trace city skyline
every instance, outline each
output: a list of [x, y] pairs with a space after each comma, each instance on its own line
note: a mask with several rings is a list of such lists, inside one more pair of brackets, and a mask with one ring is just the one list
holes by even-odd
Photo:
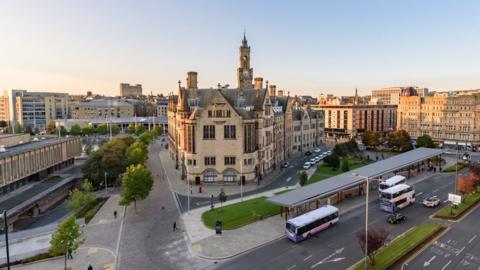
[[475, 34], [480, 28], [479, 19], [475, 15], [480, 6], [472, 1], [455, 2], [411, 1], [389, 4], [378, 1], [333, 3], [305, 2], [299, 5], [292, 2], [230, 3], [212, 1], [199, 4], [193, 1], [163, 2], [144, 1], [140, 3], [122, 2], [114, 5], [110, 2], [71, 2], [52, 5], [26, 1], [0, 4], [4, 14], [0, 19], [0, 34], [7, 42], [0, 43], [0, 89], [26, 89], [32, 91], [53, 91], [83, 94], [87, 91], [110, 95], [118, 95], [120, 82], [141, 83], [146, 94], [175, 92], [178, 80], [184, 80], [188, 71], [198, 71], [199, 87], [215, 87], [218, 83], [236, 85], [235, 71], [238, 64], [238, 49], [245, 29], [252, 51], [252, 64], [254, 75], [265, 79], [292, 94], [317, 96], [321, 93], [334, 93], [340, 95], [352, 95], [356, 87], [363, 96], [376, 88], [394, 86], [415, 85], [441, 91], [479, 88], [480, 80], [474, 64], [480, 60], [480, 53], [475, 47], [479, 39]]

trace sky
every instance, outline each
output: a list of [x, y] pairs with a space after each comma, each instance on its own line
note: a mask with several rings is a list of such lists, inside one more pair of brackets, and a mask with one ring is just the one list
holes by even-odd
[[236, 69], [239, 65], [239, 47], [245, 29], [251, 50], [251, 62], [255, 77], [261, 77], [292, 94], [317, 96], [321, 93], [351, 95], [357, 87], [360, 94], [369, 94], [372, 89], [393, 86], [414, 85], [440, 91], [480, 88], [480, 1], [405, 0], [401, 1], [349, 1], [345, 0], [331, 1], [226, 0], [162, 1], [83, 0], [51, 1], [0, 0], [0, 89], [25, 89], [33, 91], [49, 91], [79, 94], [89, 92], [118, 96], [120, 82], [141, 83], [145, 93], [168, 93], [176, 90], [178, 80], [185, 84], [186, 72], [198, 71], [199, 86], [204, 88], [213, 87], [220, 83], [236, 86]]

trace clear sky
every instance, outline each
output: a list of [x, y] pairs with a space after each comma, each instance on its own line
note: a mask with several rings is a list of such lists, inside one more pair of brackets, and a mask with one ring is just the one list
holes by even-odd
[[152, 1], [88, 0], [48, 1], [0, 0], [0, 89], [20, 89], [84, 93], [89, 90], [110, 95], [118, 94], [119, 82], [140, 83], [144, 85], [144, 92], [167, 93], [175, 90], [179, 78], [184, 84], [187, 71], [193, 70], [199, 72], [199, 87], [212, 87], [218, 83], [236, 85], [236, 69], [239, 64], [238, 49], [245, 28], [252, 51], [252, 64], [255, 76], [260, 76], [293, 94], [308, 94], [316, 96], [320, 93], [352, 94], [357, 86], [361, 94], [368, 94], [372, 88], [406, 85], [415, 85], [437, 90], [447, 90], [480, 88], [480, 1], [443, 1], [439, 0], [375, 1], [360, 0], [350, 1], [260, 1], [236, 0]]

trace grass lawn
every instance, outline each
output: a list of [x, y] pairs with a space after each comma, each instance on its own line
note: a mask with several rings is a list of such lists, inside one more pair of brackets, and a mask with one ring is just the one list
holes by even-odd
[[[421, 244], [430, 237], [441, 229], [441, 224], [424, 224], [419, 226], [415, 227], [398, 238], [397, 238], [378, 251], [378, 252], [375, 256], [375, 266], [369, 266], [369, 269], [386, 269], [394, 264], [398, 260]], [[353, 269], [358, 270], [364, 269], [364, 265], [363, 261], [354, 266]]]
[[[469, 209], [473, 205], [480, 201], [480, 193], [478, 190], [476, 193], [465, 195], [461, 204], [460, 204], [455, 208], [452, 207], [452, 205], [448, 205], [444, 207], [437, 212], [435, 213], [435, 217], [444, 218], [450, 219], [449, 218], [455, 219], [459, 217], [462, 213]], [[451, 216], [450, 213], [454, 213]]]
[[87, 205], [83, 208], [76, 214], [76, 218], [85, 218], [85, 223], [89, 223], [89, 221], [93, 218], [100, 208], [101, 208], [108, 198], [95, 198], [91, 203]]
[[[315, 172], [315, 173], [328, 174], [332, 176], [337, 175], [343, 173], [342, 169], [341, 171], [341, 166], [337, 169], [333, 169], [324, 163], [319, 166]], [[363, 166], [366, 165], [361, 159], [357, 158], [349, 158], [348, 161], [350, 170], [352, 170]]]
[[[456, 166], [455, 164], [443, 170], [443, 172], [455, 172], [456, 170]], [[458, 162], [458, 170], [460, 170], [464, 168], [465, 168], [465, 164], [462, 162]]]
[[222, 221], [223, 229], [234, 229], [246, 225], [255, 221], [275, 215], [280, 213], [280, 206], [269, 203], [266, 201], [267, 197], [261, 197], [233, 204], [207, 211], [202, 214], [202, 220], [207, 227], [214, 229], [215, 227], [215, 221], [218, 219]]
[[315, 174], [311, 176], [308, 181], [308, 184], [310, 184], [318, 182], [328, 178], [332, 176], [318, 175], [320, 174]]

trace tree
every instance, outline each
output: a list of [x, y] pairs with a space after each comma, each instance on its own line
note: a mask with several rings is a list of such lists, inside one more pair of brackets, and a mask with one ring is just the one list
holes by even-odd
[[112, 134], [115, 135], [119, 134], [120, 130], [120, 127], [118, 125], [114, 124], [111, 125]]
[[100, 152], [101, 157], [101, 167], [107, 174], [107, 181], [110, 179], [116, 179], [119, 175], [125, 171], [126, 163], [125, 154], [127, 147], [124, 141], [120, 138], [113, 138], [102, 145], [98, 152]]
[[130, 134], [134, 134], [135, 132], [135, 126], [133, 125], [129, 125], [127, 129], [127, 133]]
[[80, 226], [76, 223], [75, 216], [70, 216], [61, 223], [58, 227], [56, 232], [52, 235], [50, 251], [51, 255], [64, 255], [64, 269], [67, 270], [67, 255], [70, 249], [72, 251], [77, 250], [81, 243], [82, 243]]
[[226, 193], [225, 193], [223, 188], [221, 188], [221, 190], [218, 196], [219, 200], [221, 204], [221, 208], [222, 206], [222, 204], [227, 201], [227, 197]]
[[304, 186], [308, 184], [308, 175], [306, 171], [305, 170], [301, 170], [299, 174], [299, 182], [300, 186]]
[[127, 206], [134, 202], [134, 208], [136, 213], [136, 204], [137, 200], [142, 200], [146, 198], [149, 194], [152, 189], [153, 185], [153, 179], [150, 171], [141, 164], [129, 166], [126, 171], [122, 178], [122, 182], [123, 188], [121, 196], [120, 205], [125, 205]]
[[399, 130], [389, 134], [388, 139], [388, 144], [396, 149], [401, 152], [409, 151], [409, 150], [413, 149], [413, 144], [412, 146], [410, 135], [404, 130]]
[[374, 147], [374, 148], [380, 145], [380, 140], [381, 136], [380, 132], [372, 131], [367, 131], [362, 134], [362, 143], [367, 146]]
[[7, 122], [3, 120], [0, 120], [0, 128], [4, 128], [7, 127]]
[[70, 134], [74, 136], [77, 136], [82, 135], [82, 128], [77, 124], [75, 124], [71, 126], [70, 130]]
[[334, 169], [338, 169], [340, 165], [340, 160], [339, 156], [335, 153], [331, 153], [333, 154], [329, 156], [324, 160], [327, 164], [328, 165]]
[[436, 146], [432, 139], [429, 135], [425, 134], [425, 135], [420, 136], [417, 138], [416, 145], [418, 147], [435, 148], [436, 148]]
[[92, 154], [93, 146], [90, 144], [85, 144], [84, 150], [87, 156], [90, 156], [91, 152]]
[[98, 188], [102, 182], [104, 175], [105, 172], [101, 165], [102, 157], [100, 151], [95, 151], [90, 154], [88, 158], [85, 162], [81, 167], [82, 172], [86, 178], [91, 180], [94, 187]]
[[[384, 245], [388, 237], [389, 233], [384, 227], [379, 226], [368, 230], [368, 250], [367, 254], [370, 260], [372, 266], [376, 264], [374, 259], [376, 251]], [[365, 252], [365, 230], [361, 230], [356, 233], [357, 239], [360, 246], [364, 254]]]
[[147, 148], [143, 143], [138, 141], [129, 146], [126, 151], [126, 162], [127, 166], [132, 165], [143, 164], [148, 158], [148, 152]]
[[350, 170], [349, 165], [348, 159], [347, 157], [343, 157], [342, 160], [341, 165], [342, 163], [342, 167], [341, 168], [343, 172], [346, 172]]
[[96, 130], [98, 134], [105, 135], [109, 133], [109, 129], [107, 125], [108, 124], [102, 124], [97, 126]]
[[47, 134], [56, 134], [57, 132], [55, 121], [51, 120], [50, 120], [47, 125], [47, 126], [46, 130]]
[[477, 175], [474, 174], [476, 173], [471, 172], [466, 175], [462, 175], [458, 177], [457, 184], [457, 190], [463, 194], [468, 194], [474, 192], [476, 188], [476, 183]]
[[125, 136], [127, 137], [123, 137], [122, 140], [123, 140], [127, 147], [134, 143], [135, 141], [135, 139], [131, 136]]
[[92, 183], [87, 180], [85, 180], [82, 187], [82, 191], [76, 188], [70, 193], [70, 197], [68, 203], [68, 209], [71, 211], [76, 211], [84, 207], [89, 204], [95, 199], [95, 195], [93, 192], [93, 188]]
[[152, 138], [149, 132], [143, 132], [138, 138], [138, 140], [146, 145], [149, 145], [151, 143], [152, 139]]
[[155, 126], [151, 131], [151, 136], [152, 138], [156, 138], [162, 135], [163, 131], [163, 130], [162, 126]]
[[83, 134], [88, 136], [89, 135], [93, 134], [95, 131], [93, 127], [94, 126], [88, 125], [82, 128], [82, 132]]
[[68, 132], [67, 131], [65, 127], [64, 126], [60, 126], [60, 136], [66, 136]]
[[146, 130], [143, 124], [139, 124], [135, 125], [135, 134], [138, 135], [139, 135], [145, 132]]

